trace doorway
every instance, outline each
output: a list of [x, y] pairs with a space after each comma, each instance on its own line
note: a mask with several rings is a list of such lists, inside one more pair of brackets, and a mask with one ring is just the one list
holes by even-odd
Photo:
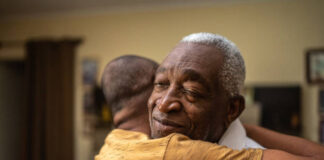
[[0, 159], [20, 160], [23, 156], [23, 137], [24, 117], [25, 113], [24, 106], [25, 105], [24, 101], [25, 93], [24, 86], [25, 66], [24, 61], [0, 61], [0, 124]]

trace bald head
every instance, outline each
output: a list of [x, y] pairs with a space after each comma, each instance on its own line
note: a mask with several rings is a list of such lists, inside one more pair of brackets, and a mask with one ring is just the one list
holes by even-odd
[[155, 62], [146, 58], [141, 57], [132, 55], [128, 55], [126, 56], [122, 56], [113, 60], [106, 65], [102, 78], [102, 86], [106, 101], [109, 107], [111, 108], [113, 115], [115, 127], [123, 129], [135, 130], [145, 132], [149, 129], [148, 121], [147, 104], [147, 100], [149, 97], [152, 90], [155, 72], [158, 66], [159, 65]]

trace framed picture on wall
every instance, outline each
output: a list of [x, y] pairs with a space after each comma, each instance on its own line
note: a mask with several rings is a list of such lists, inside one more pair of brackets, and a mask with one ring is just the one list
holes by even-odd
[[309, 50], [306, 54], [306, 71], [307, 79], [308, 83], [318, 84], [319, 83], [324, 83], [324, 47], [323, 49], [319, 49]]

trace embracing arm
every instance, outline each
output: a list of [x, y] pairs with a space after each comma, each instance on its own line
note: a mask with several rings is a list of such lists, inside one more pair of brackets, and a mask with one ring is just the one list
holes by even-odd
[[243, 125], [246, 129], [248, 137], [253, 139], [265, 147], [270, 149], [264, 151], [263, 159], [266, 160], [269, 156], [273, 159], [277, 156], [281, 159], [324, 159], [324, 147], [318, 144], [298, 137], [292, 136], [287, 135], [272, 131], [258, 126], [250, 125]]

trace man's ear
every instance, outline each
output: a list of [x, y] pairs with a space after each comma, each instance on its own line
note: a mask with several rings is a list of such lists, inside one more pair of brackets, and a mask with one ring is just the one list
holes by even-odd
[[236, 95], [236, 96], [230, 98], [230, 101], [227, 113], [228, 113], [227, 116], [227, 121], [228, 125], [237, 118], [239, 117], [239, 116], [245, 108], [245, 101], [244, 97], [240, 95]]

